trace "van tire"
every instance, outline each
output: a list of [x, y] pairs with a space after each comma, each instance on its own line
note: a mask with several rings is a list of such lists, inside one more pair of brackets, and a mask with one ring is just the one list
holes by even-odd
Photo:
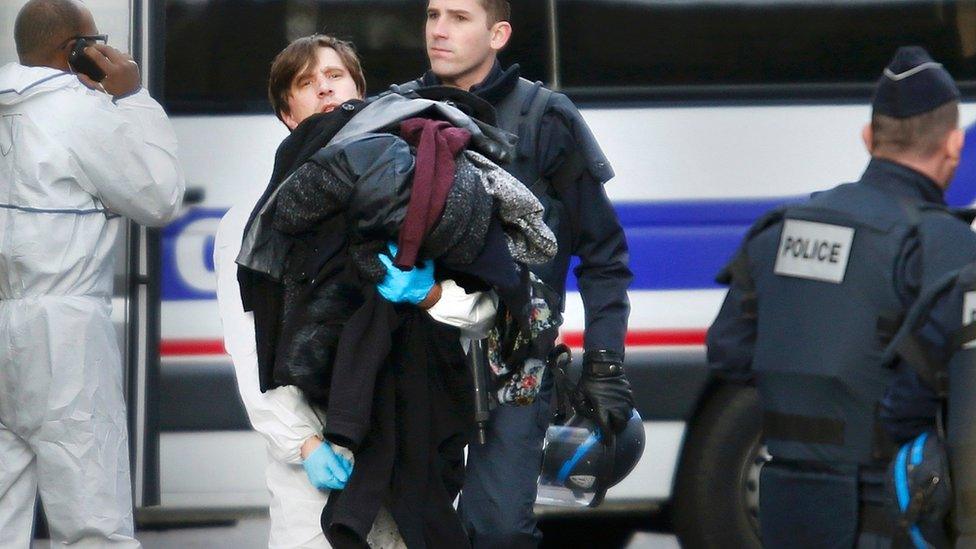
[[724, 385], [712, 393], [690, 427], [678, 473], [673, 511], [673, 520], [676, 533], [684, 548], [761, 548], [758, 529], [758, 471], [766, 455], [762, 440], [761, 413], [756, 389], [744, 386]]

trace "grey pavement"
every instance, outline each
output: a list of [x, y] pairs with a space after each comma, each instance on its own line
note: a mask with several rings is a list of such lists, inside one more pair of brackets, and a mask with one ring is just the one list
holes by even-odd
[[[137, 533], [138, 538], [146, 549], [262, 549], [267, 547], [269, 520], [265, 517], [246, 517], [229, 526], [214, 526], [170, 529], [166, 530], [142, 530]], [[674, 535], [646, 532], [636, 532], [626, 545], [626, 549], [676, 549], [680, 547]]]

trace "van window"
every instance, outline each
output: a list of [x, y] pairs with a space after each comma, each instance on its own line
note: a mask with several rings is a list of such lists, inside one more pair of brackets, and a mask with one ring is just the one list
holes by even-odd
[[[427, 67], [424, 43], [425, 10], [422, 1], [412, 0], [164, 0], [154, 14], [155, 35], [165, 36], [164, 53], [157, 61], [162, 67], [163, 83], [159, 93], [170, 113], [220, 113], [271, 112], [266, 92], [268, 74], [273, 57], [293, 39], [318, 32], [330, 34], [354, 42], [366, 73], [369, 95], [381, 92], [391, 84], [405, 82], [422, 74]], [[512, 23], [517, 30], [501, 58], [503, 64], [519, 61], [526, 77], [548, 81], [549, 37], [544, 2], [533, 2], [516, 10]]]
[[699, 91], [720, 98], [725, 91], [763, 91], [778, 95], [867, 95], [896, 49], [902, 45], [921, 44], [961, 82], [976, 80], [976, 2], [933, 0], [560, 0], [557, 4], [561, 85], [568, 91], [645, 92], [692, 94]]

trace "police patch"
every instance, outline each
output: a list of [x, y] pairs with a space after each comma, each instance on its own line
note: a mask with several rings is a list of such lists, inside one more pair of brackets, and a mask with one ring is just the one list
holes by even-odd
[[[962, 326], [966, 326], [976, 321], [976, 291], [969, 291], [964, 294], [962, 317]], [[976, 348], [976, 340], [965, 343], [962, 347], [967, 349]]]
[[774, 274], [835, 283], [841, 283], [844, 278], [855, 230], [853, 228], [823, 223], [790, 219], [784, 221], [774, 269]]

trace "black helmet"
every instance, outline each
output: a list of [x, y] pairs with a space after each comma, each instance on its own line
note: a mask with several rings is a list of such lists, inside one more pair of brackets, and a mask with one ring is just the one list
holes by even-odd
[[564, 424], [549, 426], [544, 443], [542, 469], [538, 482], [537, 503], [544, 505], [577, 506], [597, 506], [602, 502], [607, 490], [617, 484], [633, 470], [642, 455], [645, 442], [645, 434], [642, 419], [635, 409], [624, 430], [605, 440], [599, 427], [591, 420], [577, 414], [572, 415]]

